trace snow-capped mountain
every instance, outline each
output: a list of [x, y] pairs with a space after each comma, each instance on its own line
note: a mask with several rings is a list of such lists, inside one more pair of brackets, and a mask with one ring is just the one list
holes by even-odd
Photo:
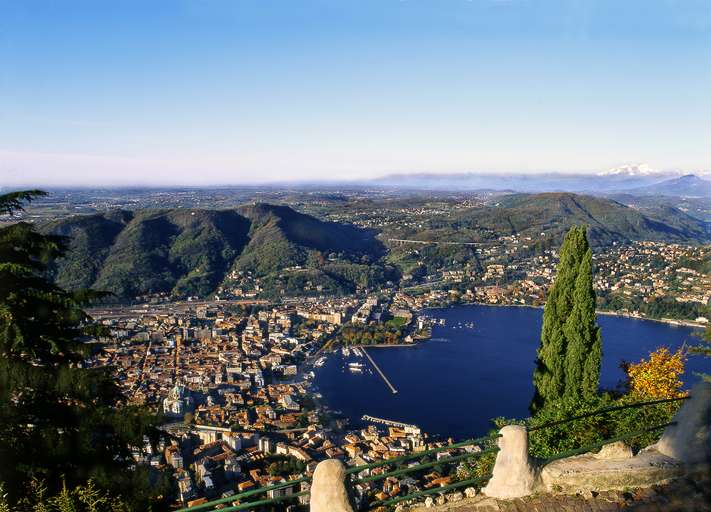
[[667, 171], [662, 171], [654, 169], [646, 163], [642, 163], [638, 164], [627, 164], [600, 172], [598, 175], [603, 176], [650, 176], [659, 175], [674, 174]]
[[707, 170], [693, 170], [689, 169], [677, 170], [662, 170], [656, 169], [645, 163], [640, 163], [636, 164], [627, 164], [616, 167], [597, 173], [597, 176], [615, 177], [622, 178], [626, 177], [635, 178], [652, 178], [667, 179], [685, 176], [685, 175], [692, 174], [705, 177], [711, 175], [711, 171]]

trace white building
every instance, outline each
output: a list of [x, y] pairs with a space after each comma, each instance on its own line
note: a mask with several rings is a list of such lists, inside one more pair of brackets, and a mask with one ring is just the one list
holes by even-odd
[[194, 406], [194, 399], [189, 395], [189, 391], [182, 385], [176, 385], [169, 393], [167, 397], [163, 401], [163, 410], [166, 415], [174, 417], [182, 417], [185, 413], [193, 410]]

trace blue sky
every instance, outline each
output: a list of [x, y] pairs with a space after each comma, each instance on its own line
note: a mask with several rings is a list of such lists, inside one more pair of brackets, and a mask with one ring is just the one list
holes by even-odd
[[706, 0], [553, 0], [171, 0], [54, 1], [0, 0], [0, 184], [198, 184], [372, 177], [394, 172], [523, 171], [596, 171], [625, 163], [646, 162], [658, 169], [711, 170], [711, 3]]

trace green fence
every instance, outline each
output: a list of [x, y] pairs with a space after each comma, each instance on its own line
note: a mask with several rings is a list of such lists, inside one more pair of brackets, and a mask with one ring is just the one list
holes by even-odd
[[[228, 512], [257, 509], [262, 506], [266, 506], [275, 504], [309, 494], [307, 491], [292, 492], [292, 488], [305, 482], [311, 482], [311, 476], [298, 479], [292, 480], [278, 484], [263, 487], [247, 491], [223, 498], [185, 508], [181, 508], [176, 512], [191, 512], [219, 510], [221, 512]], [[255, 498], [261, 495], [266, 495], [269, 497], [251, 501], [244, 501], [250, 498]], [[272, 495], [279, 492], [278, 496]]]
[[[497, 452], [498, 448], [494, 444], [499, 435], [492, 435], [443, 446], [403, 456], [354, 467], [348, 468], [346, 472], [357, 476], [351, 479], [352, 484], [367, 483], [408, 474], [420, 472], [438, 466], [475, 460], [485, 455]], [[486, 475], [480, 477], [458, 481], [444, 486], [439, 486], [417, 491], [404, 495], [382, 500], [368, 502], [368, 508], [387, 507], [405, 501], [412, 500], [432, 494], [437, 494], [462, 487], [476, 485], [489, 479], [491, 475]], [[409, 465], [407, 467], [370, 475], [371, 470], [386, 466], [398, 465], [418, 458], [421, 462]], [[458, 450], [465, 449], [464, 453], [452, 455], [428, 462], [422, 462], [425, 457], [445, 451]], [[477, 451], [466, 451], [466, 447], [476, 447]]]
[[[436, 466], [459, 463], [476, 460], [485, 455], [496, 453], [498, 449], [495, 442], [500, 435], [492, 435], [442, 446], [410, 454], [352, 467], [348, 467], [346, 471], [351, 485], [368, 484], [388, 478], [420, 473]], [[181, 509], [177, 512], [196, 512], [217, 510], [224, 512], [247, 510], [256, 510], [309, 494], [307, 490], [293, 492], [294, 487], [311, 481], [310, 476], [248, 491], [191, 507]], [[439, 494], [463, 487], [480, 486], [490, 478], [490, 473], [477, 477], [453, 482], [447, 485], [423, 489], [404, 495], [394, 496], [388, 499], [369, 501], [363, 504], [363, 508], [372, 509], [383, 507], [387, 508], [405, 501], [415, 500], [434, 494]], [[527, 426], [529, 433], [558, 426], [585, 418], [612, 413], [631, 408], [638, 408], [684, 400], [691, 397], [684, 397], [639, 402], [600, 409], [591, 412], [544, 424]], [[659, 431], [675, 422], [671, 422], [652, 426], [611, 437], [601, 441], [552, 455], [539, 462], [544, 465], [556, 460], [592, 451], [612, 442], [627, 440], [652, 432]], [[425, 458], [445, 451], [453, 451], [457, 453], [431, 461], [424, 461]], [[260, 499], [255, 499], [263, 495], [267, 496]], [[406, 463], [406, 467], [399, 467]]]

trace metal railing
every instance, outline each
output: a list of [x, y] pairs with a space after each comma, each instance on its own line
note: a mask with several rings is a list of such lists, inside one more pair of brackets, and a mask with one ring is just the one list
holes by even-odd
[[527, 430], [531, 432], [548, 428], [590, 417], [601, 415], [606, 413], [619, 411], [632, 408], [638, 408], [665, 403], [675, 402], [685, 400], [690, 398], [690, 395], [683, 395], [685, 396], [647, 401], [636, 402], [629, 404], [625, 404], [618, 406], [614, 406], [603, 408], [590, 412], [564, 419], [550, 422], [538, 425], [527, 426]]
[[[280, 491], [312, 480], [310, 476], [297, 479], [288, 481], [247, 491], [241, 493], [185, 508], [181, 508], [176, 512], [193, 512], [218, 510], [221, 512], [229, 512], [253, 509], [258, 507], [277, 503], [309, 494], [308, 490], [276, 496], [269, 498], [241, 503], [244, 499], [276, 491]], [[222, 506], [228, 503], [232, 504], [228, 506]]]
[[[351, 485], [368, 484], [377, 481], [423, 471], [438, 466], [474, 460], [486, 455], [496, 453], [499, 449], [494, 443], [500, 435], [496, 434], [437, 447], [419, 452], [346, 468], [346, 473]], [[311, 481], [311, 476], [247, 491], [227, 497], [181, 509], [176, 512], [195, 512], [208, 511], [233, 512], [252, 509], [277, 503], [309, 494], [309, 490], [304, 490], [252, 501], [243, 500], [285, 489]], [[403, 502], [468, 486], [478, 486], [491, 478], [491, 473], [473, 478], [465, 479], [441, 486], [435, 486], [406, 494], [368, 502], [367, 506], [371, 509], [390, 506]], [[673, 398], [638, 402], [603, 408], [567, 418], [536, 425], [525, 425], [528, 432], [535, 432], [591, 417], [612, 413], [631, 408], [638, 408], [667, 403], [677, 402], [688, 399], [689, 395]], [[669, 422], [621, 434], [576, 448], [558, 453], [539, 460], [543, 465], [556, 460], [589, 452], [610, 443], [630, 439], [665, 428], [676, 423]], [[424, 457], [446, 451], [464, 449], [477, 446], [478, 451], [467, 451], [428, 462], [423, 462]], [[373, 474], [372, 470], [404, 463], [419, 459], [417, 464]]]
[[[678, 397], [637, 402], [615, 406], [610, 406], [560, 420], [553, 421], [537, 425], [525, 425], [529, 433], [543, 430], [562, 425], [583, 419], [607, 414], [617, 412], [628, 409], [645, 407], [667, 403], [672, 403], [682, 401], [690, 398], [690, 394]], [[658, 431], [675, 424], [675, 422], [669, 422], [621, 434], [576, 448], [560, 452], [546, 457], [539, 461], [541, 465], [545, 465], [553, 461], [590, 452], [599, 449], [608, 444], [631, 439], [650, 433]]]
[[[496, 453], [499, 449], [492, 445], [500, 435], [496, 434], [442, 446], [403, 456], [388, 459], [368, 464], [348, 468], [345, 473], [354, 475], [382, 467], [397, 464], [415, 459], [423, 459], [431, 455], [446, 451], [465, 449], [469, 446], [479, 447], [479, 451], [467, 451], [463, 453], [449, 456], [428, 462], [421, 462], [400, 469], [359, 477], [351, 478], [351, 485], [364, 484], [421, 471], [443, 465], [474, 460], [486, 455]], [[476, 478], [466, 479], [442, 486], [436, 486], [429, 489], [417, 490], [408, 494], [380, 500], [373, 501], [368, 503], [369, 508], [387, 507], [401, 502], [415, 499], [432, 494], [437, 494], [462, 487], [475, 485], [489, 479], [492, 475], [488, 474]]]

